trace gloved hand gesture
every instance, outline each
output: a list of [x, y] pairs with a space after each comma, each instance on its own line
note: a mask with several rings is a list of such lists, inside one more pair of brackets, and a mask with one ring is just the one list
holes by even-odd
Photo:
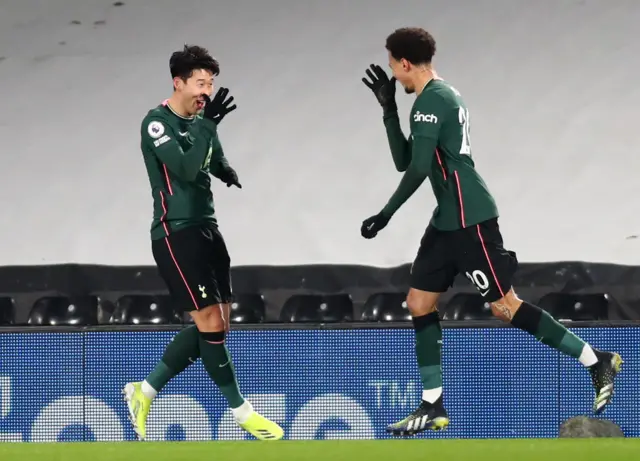
[[217, 126], [226, 115], [237, 108], [236, 104], [231, 105], [234, 99], [233, 96], [227, 98], [229, 91], [227, 88], [221, 87], [211, 100], [207, 95], [203, 95], [206, 102], [204, 110], [203, 116], [213, 121]]
[[365, 78], [361, 79], [367, 87], [372, 90], [378, 101], [383, 108], [384, 113], [388, 113], [397, 112], [397, 105], [395, 99], [395, 85], [396, 81], [395, 77], [389, 78], [384, 70], [379, 65], [371, 64], [369, 69], [366, 70], [366, 74], [370, 81]]

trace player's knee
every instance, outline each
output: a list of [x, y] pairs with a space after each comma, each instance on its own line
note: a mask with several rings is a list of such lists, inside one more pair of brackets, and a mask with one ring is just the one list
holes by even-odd
[[208, 332], [204, 332], [200, 331], [199, 333], [203, 340], [211, 344], [224, 344], [226, 335], [225, 331]]
[[214, 332], [225, 331], [225, 321], [223, 315], [222, 305], [216, 304], [217, 305], [212, 305], [202, 308], [197, 311], [193, 311], [190, 313], [197, 327], [200, 332]]
[[491, 309], [494, 316], [499, 319], [505, 322], [511, 322], [515, 314], [523, 302], [518, 298], [513, 289], [512, 289], [498, 300], [491, 303]]
[[431, 313], [437, 311], [437, 306], [438, 294], [412, 289], [408, 293], [406, 300], [407, 307], [410, 313], [413, 317], [417, 317], [430, 314]]

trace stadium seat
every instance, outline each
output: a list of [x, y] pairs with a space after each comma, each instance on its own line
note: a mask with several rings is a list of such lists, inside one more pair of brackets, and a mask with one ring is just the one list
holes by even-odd
[[113, 313], [110, 320], [110, 324], [137, 325], [150, 325], [173, 324], [182, 323], [179, 315], [176, 310], [170, 297], [163, 295], [128, 295], [120, 298], [117, 302]]
[[440, 307], [440, 315], [442, 320], [489, 320], [494, 319], [489, 303], [486, 302], [479, 293], [458, 293], [451, 298], [445, 305]]
[[2, 297], [0, 300], [0, 326], [4, 326], [13, 325], [15, 320], [14, 316], [15, 312], [14, 299], [7, 297]]
[[231, 305], [230, 322], [237, 324], [252, 324], [261, 323], [264, 321], [266, 314], [266, 306], [263, 296], [259, 294], [239, 294], [235, 296], [235, 300]]
[[411, 321], [411, 316], [407, 308], [406, 301], [406, 293], [378, 293], [370, 296], [365, 303], [362, 313], [361, 320], [368, 322], [394, 322]]
[[587, 321], [604, 320], [608, 320], [609, 296], [606, 294], [582, 294], [560, 293], [549, 293], [541, 298], [538, 303], [539, 307], [545, 310], [558, 320]]
[[93, 325], [97, 324], [98, 300], [96, 297], [76, 297], [50, 296], [39, 299], [35, 302], [29, 314], [27, 322], [30, 325], [64, 326]]
[[336, 295], [294, 295], [285, 302], [280, 314], [280, 321], [287, 323], [335, 323], [345, 321], [351, 321], [353, 318], [353, 303], [349, 294], [338, 294]]

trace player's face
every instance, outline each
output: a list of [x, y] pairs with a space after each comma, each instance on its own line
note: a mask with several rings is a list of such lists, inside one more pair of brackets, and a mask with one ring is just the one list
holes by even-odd
[[213, 82], [214, 78], [212, 73], [206, 70], [200, 69], [193, 71], [192, 75], [185, 81], [178, 79], [176, 86], [181, 95], [185, 110], [194, 115], [201, 111], [204, 107], [205, 102], [204, 95], [211, 97], [214, 89]]
[[389, 52], [389, 66], [391, 69], [393, 75], [402, 86], [407, 94], [411, 94], [415, 92], [415, 88], [412, 81], [411, 74], [411, 65], [406, 59], [396, 60]]

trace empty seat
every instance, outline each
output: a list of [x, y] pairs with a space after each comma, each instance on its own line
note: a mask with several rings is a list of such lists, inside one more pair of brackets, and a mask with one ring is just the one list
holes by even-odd
[[120, 298], [117, 302], [109, 323], [114, 324], [134, 325], [171, 324], [182, 323], [179, 314], [177, 313], [172, 300], [170, 296], [162, 295], [128, 295]]
[[411, 316], [408, 310], [406, 302], [406, 293], [378, 293], [370, 296], [365, 303], [362, 314], [361, 319], [368, 322], [394, 322], [411, 321]]
[[244, 324], [252, 324], [261, 323], [264, 321], [266, 314], [266, 306], [263, 296], [259, 294], [238, 294], [231, 305], [230, 320], [231, 323]]
[[110, 324], [112, 315], [115, 311], [115, 303], [110, 300], [98, 297], [98, 311], [97, 318], [98, 324]]
[[588, 321], [603, 320], [608, 319], [608, 312], [610, 301], [608, 294], [582, 294], [560, 293], [550, 293], [543, 296], [538, 303], [539, 307], [547, 311], [558, 320]]
[[2, 297], [0, 300], [0, 325], [5, 326], [9, 325], [13, 325], [15, 320], [15, 311], [14, 300], [9, 297]]
[[27, 324], [32, 325], [66, 326], [87, 325], [93, 325], [97, 324], [98, 300], [96, 297], [78, 297], [51, 296], [41, 298], [35, 302], [29, 314]]
[[294, 295], [285, 302], [280, 314], [280, 321], [288, 323], [303, 323], [307, 322], [318, 323], [333, 323], [345, 321], [351, 321], [353, 318], [353, 303], [349, 294], [338, 294], [336, 295]]
[[440, 307], [440, 315], [442, 320], [489, 320], [494, 318], [490, 306], [479, 293], [458, 293], [451, 298], [445, 305]]

